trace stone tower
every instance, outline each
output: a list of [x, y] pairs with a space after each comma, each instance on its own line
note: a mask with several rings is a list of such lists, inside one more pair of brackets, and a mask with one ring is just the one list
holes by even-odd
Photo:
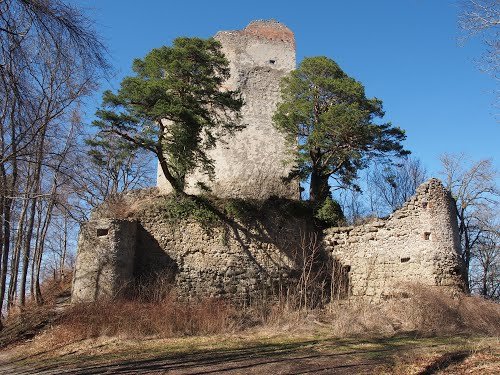
[[[187, 178], [187, 193], [196, 194], [200, 192], [196, 183], [201, 182], [209, 186], [215, 196], [264, 199], [273, 195], [294, 199], [299, 199], [299, 186], [297, 181], [286, 182], [282, 179], [288, 176], [292, 166], [289, 161], [290, 157], [284, 138], [273, 126], [272, 118], [280, 95], [279, 90], [280, 79], [295, 68], [295, 41], [293, 32], [284, 25], [274, 20], [266, 21], [252, 21], [244, 30], [218, 32], [215, 37], [222, 45], [223, 51], [230, 63], [231, 78], [224, 84], [228, 89], [241, 91], [245, 104], [241, 111], [242, 123], [247, 125], [245, 129], [219, 143], [209, 154], [215, 163], [215, 181], [210, 181], [201, 172], [196, 172]], [[158, 186], [162, 192], [169, 192], [171, 187], [158, 167]]]

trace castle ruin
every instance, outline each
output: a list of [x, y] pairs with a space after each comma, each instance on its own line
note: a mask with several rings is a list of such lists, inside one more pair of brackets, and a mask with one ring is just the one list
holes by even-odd
[[[286, 161], [289, 156], [283, 136], [273, 128], [272, 118], [279, 96], [279, 83], [282, 77], [295, 68], [295, 45], [293, 33], [285, 26], [275, 21], [254, 21], [241, 31], [220, 32], [216, 36], [230, 62], [231, 76], [226, 87], [241, 90], [245, 101], [242, 111], [242, 121], [247, 127], [217, 146], [209, 155], [215, 160], [215, 181], [209, 181], [196, 172], [188, 178], [188, 194], [199, 194], [195, 182], [200, 181], [210, 186], [213, 195], [224, 201], [225, 208], [214, 210], [217, 223], [211, 226], [188, 217], [173, 221], [166, 217], [164, 207], [170, 187], [159, 171], [158, 178], [159, 193], [152, 197], [132, 196], [129, 203], [146, 202], [131, 215], [119, 218], [100, 210], [81, 228], [73, 284], [72, 301], [94, 301], [101, 298], [114, 298], [125, 292], [128, 286], [147, 275], [167, 273], [180, 296], [188, 298], [202, 296], [228, 297], [246, 301], [275, 286], [291, 283], [299, 272], [304, 253], [304, 240], [318, 234], [311, 224], [311, 215], [298, 212], [299, 185], [297, 181], [285, 182], [292, 166]], [[401, 208], [385, 219], [378, 219], [363, 225], [327, 229], [317, 237], [324, 261], [336, 265], [333, 269], [340, 270], [343, 286], [338, 298], [365, 298], [375, 301], [397, 294], [406, 283], [413, 282], [459, 290], [462, 284], [462, 268], [454, 203], [450, 195], [438, 180], [432, 179], [419, 187], [415, 195]], [[262, 205], [251, 220], [230, 214], [233, 198], [258, 200]]]
[[[230, 63], [230, 78], [225, 84], [225, 89], [240, 90], [245, 103], [241, 111], [241, 123], [247, 125], [245, 129], [219, 142], [215, 149], [209, 151], [208, 155], [214, 160], [215, 172], [215, 181], [210, 181], [207, 176], [199, 172], [195, 172], [185, 180], [187, 185], [186, 192], [190, 194], [201, 193], [196, 183], [200, 182], [209, 187], [214, 195], [221, 197], [228, 197], [266, 199], [270, 196], [276, 196], [294, 199], [299, 199], [299, 181], [283, 182], [284, 178], [288, 177], [292, 166], [287, 160], [290, 156], [282, 134], [275, 129], [272, 119], [280, 94], [279, 85], [282, 78], [296, 67], [294, 33], [281, 23], [272, 21], [252, 21], [245, 29], [236, 31], [223, 31], [216, 34], [214, 38], [221, 43], [223, 51]], [[164, 192], [170, 192], [171, 188], [159, 166], [158, 171], [157, 186]]]

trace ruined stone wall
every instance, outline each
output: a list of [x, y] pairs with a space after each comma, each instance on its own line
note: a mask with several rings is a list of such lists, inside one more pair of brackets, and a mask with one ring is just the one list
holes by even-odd
[[[309, 210], [296, 201], [282, 200], [268, 201], [263, 208], [247, 214], [246, 218], [234, 218], [218, 207], [204, 213], [210, 217], [209, 221], [192, 218], [172, 219], [167, 213], [168, 200], [175, 197], [157, 195], [144, 204], [126, 220], [100, 218], [107, 214], [106, 210], [95, 211], [95, 218], [82, 227], [78, 247], [72, 300], [90, 302], [100, 298], [113, 298], [119, 295], [135, 282], [144, 285], [158, 277], [172, 282], [179, 297], [186, 299], [200, 297], [226, 297], [245, 302], [281, 287], [285, 288], [296, 274], [302, 253], [301, 240], [312, 233]], [[228, 205], [232, 202], [220, 200]]]
[[141, 217], [140, 221], [143, 229], [140, 233], [136, 258], [136, 277], [147, 277], [149, 273], [168, 270], [173, 277], [178, 295], [184, 298], [201, 297], [229, 297], [234, 300], [249, 301], [278, 287], [281, 281], [283, 289], [291, 282], [290, 278], [296, 269], [297, 255], [301, 253], [298, 248], [300, 244], [300, 233], [307, 233], [308, 223], [294, 218], [280, 218], [278, 223], [262, 222], [257, 225], [246, 225], [241, 222], [228, 222], [209, 227], [191, 219], [172, 225], [157, 216]]
[[136, 221], [113, 219], [97, 219], [85, 223], [81, 228], [78, 245], [78, 249], [72, 285], [72, 302], [88, 302], [103, 298], [114, 298], [120, 295], [133, 280], [134, 261], [137, 226]]
[[[201, 218], [184, 217], [173, 220], [168, 212], [185, 210], [174, 202], [178, 197], [151, 194], [154, 196], [139, 195], [127, 205], [136, 207], [135, 211], [128, 213], [129, 220], [103, 219], [107, 210], [96, 211], [96, 218], [82, 227], [74, 277], [72, 301], [93, 301], [99, 298], [112, 298], [119, 295], [131, 282], [149, 280], [155, 275], [167, 276], [173, 282], [180, 297], [186, 298], [210, 296], [217, 297], [225, 296], [238, 300], [248, 301], [280, 286], [284, 289], [300, 276], [303, 255], [308, 256], [313, 239], [312, 213], [298, 201], [272, 198], [257, 209], [249, 208], [249, 202], [220, 199], [204, 203], [210, 210], [202, 212]], [[459, 245], [454, 202], [439, 180], [432, 179], [418, 188], [416, 194], [401, 208], [385, 219], [376, 219], [366, 224], [353, 227], [330, 228], [324, 232], [320, 264], [326, 265], [346, 279], [330, 289], [330, 274], [323, 275], [327, 289], [334, 291], [338, 298], [367, 298], [374, 301], [401, 293], [408, 282], [419, 283], [457, 290], [461, 288], [463, 271], [458, 253]], [[232, 214], [235, 202], [245, 207], [246, 215]]]
[[348, 270], [350, 297], [365, 297], [376, 300], [395, 294], [403, 290], [406, 283], [420, 283], [428, 285], [446, 286], [455, 290], [462, 286], [461, 263], [458, 255], [459, 247], [458, 233], [454, 202], [439, 180], [432, 179], [419, 187], [415, 195], [400, 209], [396, 211], [386, 219], [377, 219], [361, 226], [332, 228], [325, 232], [324, 242], [327, 250]]
[[[276, 21], [253, 21], [244, 30], [219, 32], [215, 37], [222, 45], [223, 51], [230, 63], [231, 78], [225, 83], [227, 89], [235, 90], [240, 89], [245, 103], [241, 112], [242, 118], [241, 122], [247, 126], [244, 130], [224, 139], [208, 154], [215, 161], [215, 181], [209, 181], [206, 175], [196, 172], [187, 179], [187, 193], [199, 194], [196, 182], [202, 182], [211, 188], [214, 195], [221, 197], [231, 197], [265, 199], [273, 195], [294, 199], [299, 199], [299, 186], [297, 180], [286, 184], [282, 177], [287, 177], [292, 167], [289, 161], [290, 157], [284, 138], [273, 126], [272, 118], [279, 98], [279, 85], [282, 77], [295, 68], [295, 42], [293, 33], [284, 25]], [[171, 187], [158, 167], [158, 187], [165, 192], [171, 191]]]

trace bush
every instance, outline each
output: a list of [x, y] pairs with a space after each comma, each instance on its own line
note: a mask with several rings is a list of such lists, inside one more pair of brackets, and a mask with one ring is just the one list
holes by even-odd
[[175, 223], [187, 219], [192, 219], [202, 224], [210, 226], [219, 223], [220, 219], [216, 211], [209, 201], [203, 197], [181, 196], [177, 196], [172, 194], [156, 199], [152, 207], [145, 207], [144, 212], [146, 215], [153, 216], [155, 215], [162, 218], [168, 222]]
[[363, 300], [343, 301], [335, 302], [331, 304], [327, 319], [331, 321], [332, 329], [337, 336], [388, 336], [410, 333], [417, 336], [462, 335], [479, 335], [496, 336], [500, 335], [500, 304], [492, 302], [478, 296], [471, 296], [463, 294], [453, 297], [449, 292], [439, 287], [433, 287], [416, 284], [406, 286], [408, 298], [396, 297], [376, 304]]
[[342, 225], [345, 221], [345, 217], [343, 213], [342, 209], [339, 203], [330, 197], [328, 197], [316, 212], [315, 217], [320, 223], [322, 226], [329, 227], [337, 226]]

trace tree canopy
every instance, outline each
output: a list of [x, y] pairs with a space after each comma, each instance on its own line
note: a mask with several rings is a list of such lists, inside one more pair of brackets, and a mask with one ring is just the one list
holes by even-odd
[[365, 167], [369, 159], [375, 157], [400, 156], [410, 153], [403, 148], [401, 143], [405, 138], [404, 131], [387, 123], [377, 123], [373, 120], [384, 117], [382, 102], [376, 98], [367, 98], [362, 84], [349, 76], [332, 60], [326, 57], [313, 57], [303, 59], [298, 68], [283, 79], [281, 87], [281, 101], [274, 116], [275, 125], [285, 136], [289, 143], [293, 145], [296, 167], [295, 174], [304, 180], [310, 179], [310, 200], [319, 204], [323, 203], [330, 193], [329, 181], [332, 176], [345, 185], [353, 184], [357, 176], [357, 171]]
[[123, 80], [117, 94], [107, 90], [103, 96], [103, 104], [96, 114], [98, 118], [93, 124], [99, 128], [101, 133], [113, 133], [120, 136], [133, 147], [149, 150], [157, 156], [164, 175], [176, 192], [183, 192], [186, 174], [198, 167], [213, 178], [213, 162], [206, 153], [222, 135], [236, 131], [242, 127], [238, 122], [239, 114], [243, 101], [237, 91], [222, 90], [222, 84], [228, 78], [230, 73], [227, 61], [222, 52], [220, 43], [213, 39], [187, 38], [176, 38], [172, 45], [154, 49], [143, 59], [136, 59], [133, 64], [134, 75]]

